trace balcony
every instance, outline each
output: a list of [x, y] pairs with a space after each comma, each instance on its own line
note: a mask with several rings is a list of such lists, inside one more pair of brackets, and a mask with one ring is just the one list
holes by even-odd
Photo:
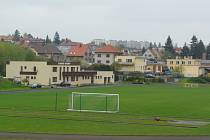
[[95, 71], [83, 71], [81, 72], [63, 72], [62, 75], [66, 77], [67, 76], [93, 76], [97, 75], [97, 72]]
[[37, 71], [20, 71], [20, 75], [37, 75]]
[[116, 62], [120, 65], [133, 66], [134, 64], [134, 62]]

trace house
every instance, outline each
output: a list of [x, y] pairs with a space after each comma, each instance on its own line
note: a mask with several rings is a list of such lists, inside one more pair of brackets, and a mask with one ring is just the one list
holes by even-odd
[[9, 35], [8, 36], [2, 35], [0, 35], [0, 41], [9, 42], [13, 42], [13, 36]]
[[150, 48], [148, 49], [147, 49], [145, 53], [143, 55], [145, 58], [149, 60], [150, 59], [161, 60], [162, 55], [162, 51], [157, 48]]
[[144, 73], [146, 66], [146, 59], [144, 57], [138, 56], [116, 56], [115, 61], [116, 65], [117, 63], [119, 67], [119, 70], [117, 71], [124, 72], [140, 72]]
[[26, 82], [26, 80], [28, 84], [32, 84], [51, 85], [57, 85], [63, 82], [68, 83], [72, 85], [79, 85], [100, 84], [113, 84], [114, 82], [114, 76], [113, 71], [82, 71], [79, 63], [59, 63], [52, 65], [51, 65], [44, 61], [37, 62], [35, 61], [11, 61], [6, 64], [6, 78], [11, 79], [17, 79], [22, 82]]
[[63, 61], [63, 56], [59, 49], [58, 48], [54, 46], [43, 46], [45, 47], [41, 46], [34, 46], [30, 47], [34, 53], [38, 56], [48, 59], [52, 59], [57, 62], [62, 61]]
[[69, 56], [70, 60], [84, 60], [90, 63], [91, 63], [93, 59], [92, 52], [93, 51], [91, 51], [89, 46], [84, 44], [78, 44], [78, 45], [71, 47], [67, 55], [68, 58]]
[[67, 39], [66, 40], [62, 42], [62, 43], [57, 46], [57, 47], [64, 55], [68, 55], [69, 51], [71, 48], [79, 45], [83, 43], [77, 42], [72, 42], [71, 40]]
[[160, 61], [153, 61], [147, 60], [146, 69], [145, 67], [145, 72], [154, 73], [162, 73], [163, 72], [163, 68], [165, 65], [165, 63]]
[[96, 48], [94, 56], [94, 62], [98, 64], [112, 65], [113, 64], [115, 60], [115, 55], [116, 57], [119, 53], [120, 55], [120, 51], [119, 49], [114, 47], [110, 45], [106, 45], [102, 47]]
[[176, 59], [167, 59], [167, 66], [170, 70], [174, 72], [178, 72], [184, 75], [184, 77], [197, 77], [201, 76], [205, 74], [205, 68], [208, 68], [209, 66], [204, 67], [201, 62], [203, 61], [200, 59], [194, 59], [190, 56], [191, 57], [178, 57], [177, 55]]

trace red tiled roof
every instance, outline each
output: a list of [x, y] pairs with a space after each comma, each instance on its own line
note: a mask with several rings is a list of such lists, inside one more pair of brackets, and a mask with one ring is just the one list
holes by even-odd
[[94, 52], [99, 53], [120, 53], [119, 49], [114, 47], [110, 45], [107, 45], [107, 46], [96, 48], [96, 51]]
[[68, 56], [73, 56], [78, 57], [76, 56], [82, 57], [80, 56], [85, 56], [86, 51], [87, 53], [88, 47], [88, 46], [83, 44], [79, 44], [81, 45], [73, 46], [69, 51]]

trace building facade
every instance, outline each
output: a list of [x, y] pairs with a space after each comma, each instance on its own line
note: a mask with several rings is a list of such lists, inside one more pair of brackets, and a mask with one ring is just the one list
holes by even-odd
[[98, 48], [97, 47], [94, 55], [94, 63], [107, 65], [111, 65], [113, 64], [115, 60], [115, 56], [119, 54], [121, 52], [118, 49], [109, 45], [106, 46]]
[[201, 59], [194, 59], [191, 57], [186, 57], [182, 58], [180, 57], [176, 57], [176, 59], [167, 59], [167, 66], [170, 70], [175, 72], [179, 72], [185, 76], [183, 77], [198, 77], [205, 74], [205, 70], [202, 65], [201, 63]]
[[6, 78], [11, 79], [15, 79], [22, 82], [23, 81], [27, 81], [29, 85], [30, 84], [52, 85], [56, 85], [59, 84], [63, 82], [68, 83], [72, 85], [99, 84], [113, 84], [114, 82], [114, 75], [112, 71], [83, 71], [80, 69], [80, 65], [77, 63], [65, 63], [67, 64], [62, 63], [55, 65], [48, 65], [47, 62], [26, 61], [10, 61], [6, 66]]
[[119, 66], [119, 70], [117, 71], [124, 72], [142, 72], [142, 74], [145, 70], [146, 66], [146, 61], [144, 57], [136, 56], [116, 56], [115, 61], [118, 65]]

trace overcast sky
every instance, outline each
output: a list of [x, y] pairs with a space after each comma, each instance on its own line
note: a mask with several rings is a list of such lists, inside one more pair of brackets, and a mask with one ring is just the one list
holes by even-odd
[[74, 41], [82, 41], [87, 42], [97, 38], [124, 40], [137, 40], [142, 41], [146, 40], [154, 42], [165, 42], [168, 35], [171, 35], [174, 42], [178, 42], [180, 46], [185, 42], [189, 42], [193, 34], [197, 35], [199, 39], [203, 39], [206, 44], [210, 42], [210, 0], [0, 0], [0, 34], [6, 34], [13, 33], [15, 29], [19, 29], [22, 33], [27, 32], [35, 36], [45, 37], [48, 33], [52, 39], [55, 31], [59, 31], [61, 37], [66, 37], [70, 38]]

